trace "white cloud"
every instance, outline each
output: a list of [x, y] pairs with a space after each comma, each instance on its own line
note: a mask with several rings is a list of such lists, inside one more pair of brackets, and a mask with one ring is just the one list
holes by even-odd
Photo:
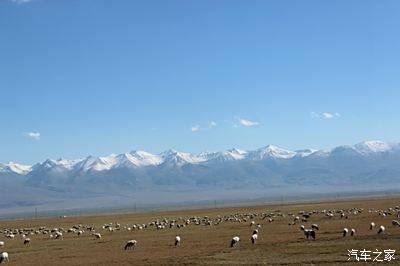
[[31, 0], [12, 0], [13, 3], [19, 4], [23, 4], [28, 3], [33, 1]]
[[209, 124], [209, 128], [211, 128], [217, 126], [217, 123], [213, 121], [212, 120]]
[[256, 126], [259, 125], [259, 122], [247, 120], [248, 119], [239, 119], [239, 123], [243, 126], [248, 127]]
[[39, 140], [41, 135], [40, 134], [39, 132], [27, 132], [29, 133], [25, 133], [25, 135], [34, 140]]
[[323, 115], [325, 118], [330, 119], [335, 117], [335, 115], [327, 112], [324, 112]]
[[318, 113], [314, 112], [310, 112], [310, 116], [313, 118], [319, 118], [320, 116]]
[[310, 116], [313, 118], [321, 118], [330, 119], [337, 118], [341, 117], [340, 113], [335, 112], [337, 113], [324, 112], [320, 114], [316, 112], [310, 112]]
[[194, 126], [189, 129], [193, 132], [196, 132], [200, 130], [200, 126], [198, 125]]

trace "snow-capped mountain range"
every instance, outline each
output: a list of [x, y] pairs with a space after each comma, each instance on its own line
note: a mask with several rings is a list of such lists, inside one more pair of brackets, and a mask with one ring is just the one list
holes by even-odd
[[[49, 159], [31, 166], [14, 163], [0, 164], [0, 217], [3, 208], [30, 206], [46, 206], [51, 203], [70, 207], [73, 198], [78, 205], [89, 202], [96, 207], [102, 199], [111, 199], [109, 203], [116, 204], [132, 198], [146, 202], [160, 202], [196, 199], [213, 197], [218, 198], [230, 198], [256, 196], [255, 191], [260, 195], [280, 195], [286, 193], [296, 193], [300, 195], [309, 190], [313, 192], [354, 191], [361, 189], [371, 191], [382, 189], [400, 189], [400, 144], [377, 141], [367, 141], [351, 146], [341, 146], [328, 150], [307, 149], [291, 151], [271, 145], [249, 151], [234, 149], [218, 152], [208, 152], [194, 154], [169, 150], [159, 154], [153, 154], [143, 151], [137, 151], [100, 157], [89, 156], [85, 158], [72, 160], [60, 159]], [[89, 197], [96, 197], [96, 201], [90, 201]], [[206, 196], [212, 192], [212, 196]]]
[[339, 152], [351, 152], [355, 155], [364, 156], [379, 155], [392, 152], [400, 151], [400, 143], [387, 143], [380, 141], [365, 141], [352, 146], [340, 146], [328, 151], [322, 150], [308, 149], [293, 151], [283, 149], [276, 146], [270, 145], [251, 151], [240, 150], [235, 148], [220, 152], [211, 152], [194, 154], [176, 151], [171, 149], [160, 154], [152, 154], [145, 151], [134, 151], [117, 155], [113, 154], [105, 157], [97, 157], [89, 156], [83, 159], [68, 160], [62, 159], [53, 160], [49, 159], [43, 162], [31, 166], [10, 162], [6, 164], [0, 164], [0, 172], [21, 175], [28, 175], [29, 173], [44, 169], [51, 169], [55, 171], [94, 172], [100, 172], [113, 169], [128, 168], [154, 167], [167, 164], [171, 165], [182, 166], [188, 164], [208, 164], [231, 161], [248, 160], [283, 159], [292, 159], [298, 157], [304, 158], [309, 157], [324, 157], [333, 155]]

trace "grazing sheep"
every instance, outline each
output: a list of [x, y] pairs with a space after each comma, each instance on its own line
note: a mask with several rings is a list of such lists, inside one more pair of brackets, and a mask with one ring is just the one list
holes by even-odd
[[6, 262], [9, 262], [9, 257], [7, 252], [2, 252], [0, 255], [0, 263], [8, 261]]
[[309, 239], [310, 235], [315, 241], [316, 237], [316, 234], [314, 230], [310, 229], [305, 229], [305, 228], [302, 224], [301, 226], [301, 230], [303, 230], [304, 234], [307, 239]]
[[253, 230], [253, 234], [258, 234], [258, 229], [254, 229], [256, 230]]
[[55, 234], [56, 234], [56, 237], [55, 238], [57, 239], [61, 237], [62, 237], [63, 234], [62, 233], [57, 231]]
[[371, 222], [370, 225], [370, 230], [373, 230], [374, 226], [375, 228], [375, 223], [373, 222]]
[[381, 225], [377, 233], [379, 234], [384, 233], [385, 229], [386, 228], [382, 225]]
[[317, 230], [319, 230], [319, 226], [317, 224], [313, 224], [311, 225], [312, 229]]
[[96, 237], [96, 239], [101, 239], [101, 234], [99, 233], [93, 233], [92, 235]]
[[348, 229], [346, 228], [344, 228], [343, 231], [343, 237], [347, 237], [346, 236], [348, 232]]
[[176, 236], [175, 239], [175, 246], [180, 246], [181, 239], [180, 236]]
[[130, 249], [134, 249], [137, 245], [137, 241], [135, 240], [131, 240], [127, 241], [127, 242], [124, 248], [125, 250]]
[[392, 220], [392, 225], [395, 226], [400, 226], [400, 222], [397, 220]]
[[0, 247], [4, 247], [5, 243], [4, 241], [0, 241]]
[[352, 227], [350, 235], [353, 236], [355, 235], [355, 229], [353, 228]]
[[257, 234], [253, 234], [251, 237], [251, 240], [252, 244], [255, 244], [258, 238], [258, 235]]
[[315, 240], [316, 238], [316, 232], [313, 230], [309, 229], [305, 229], [307, 240], [310, 236], [311, 237]]
[[29, 239], [31, 238], [25, 238], [24, 240], [24, 244], [29, 244], [31, 240]]
[[230, 247], [234, 247], [234, 246], [238, 245], [238, 244], [240, 240], [241, 239], [237, 236], [236, 236], [232, 238]]

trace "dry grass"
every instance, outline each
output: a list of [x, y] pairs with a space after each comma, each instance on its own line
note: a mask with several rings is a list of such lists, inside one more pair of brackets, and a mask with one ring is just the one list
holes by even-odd
[[[0, 222], [0, 229], [35, 227], [46, 226], [47, 228], [62, 227], [66, 229], [75, 224], [94, 225], [102, 235], [102, 239], [96, 239], [86, 231], [81, 237], [71, 233], [65, 233], [62, 239], [53, 239], [46, 235], [31, 235], [31, 244], [25, 245], [19, 234], [12, 241], [0, 234], [0, 239], [6, 242], [5, 247], [0, 249], [8, 252], [10, 256], [10, 265], [131, 265], [342, 265], [359, 265], [364, 263], [352, 261], [347, 261], [349, 249], [383, 250], [388, 249], [395, 249], [397, 254], [400, 250], [400, 228], [392, 226], [391, 222], [396, 216], [390, 215], [384, 217], [368, 212], [368, 208], [385, 209], [399, 205], [399, 198], [392, 199], [356, 200], [341, 202], [328, 202], [244, 207], [136, 214], [112, 215], [31, 220], [5, 221]], [[153, 227], [139, 231], [129, 231], [123, 230], [111, 232], [104, 231], [101, 227], [104, 223], [117, 222], [122, 226], [140, 223], [147, 223], [156, 219], [201, 216], [207, 215], [211, 218], [238, 213], [281, 211], [285, 214], [289, 212], [296, 213], [300, 210], [349, 209], [353, 207], [364, 208], [363, 213], [356, 215], [350, 215], [348, 219], [342, 219], [337, 215], [331, 219], [321, 214], [312, 216], [307, 223], [302, 223], [307, 227], [316, 222], [321, 229], [317, 232], [317, 240], [306, 240], [299, 228], [300, 223], [294, 226], [287, 225], [293, 219], [289, 216], [275, 218], [275, 222], [269, 223], [267, 219], [261, 220], [257, 216], [254, 221], [261, 224], [258, 243], [253, 246], [250, 241], [252, 229], [249, 222], [225, 222], [215, 226], [192, 225], [179, 229], [178, 228], [158, 230]], [[384, 225], [387, 229], [385, 235], [377, 235], [375, 230], [370, 232], [369, 225], [372, 220], [377, 226]], [[135, 250], [123, 250], [124, 243], [131, 239], [136, 239], [139, 243]], [[356, 236], [343, 238], [341, 232], [344, 227], [357, 229]], [[241, 237], [239, 246], [230, 249], [229, 242], [235, 234]], [[367, 261], [367, 265], [387, 263], [391, 265], [400, 264], [400, 257], [394, 261], [377, 263]], [[180, 247], [173, 247], [175, 235], [181, 235], [182, 243]]]

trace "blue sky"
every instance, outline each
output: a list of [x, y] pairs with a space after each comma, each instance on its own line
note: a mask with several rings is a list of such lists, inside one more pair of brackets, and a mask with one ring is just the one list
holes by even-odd
[[134, 1], [0, 0], [0, 162], [34, 163], [49, 158], [79, 158], [89, 155], [105, 155], [140, 149], [155, 153], [171, 148], [189, 152], [213, 151], [231, 148], [253, 149], [270, 144], [293, 150], [309, 147], [326, 148], [373, 139], [399, 142], [400, 86], [400, 1], [363, 1], [311, 1]]

